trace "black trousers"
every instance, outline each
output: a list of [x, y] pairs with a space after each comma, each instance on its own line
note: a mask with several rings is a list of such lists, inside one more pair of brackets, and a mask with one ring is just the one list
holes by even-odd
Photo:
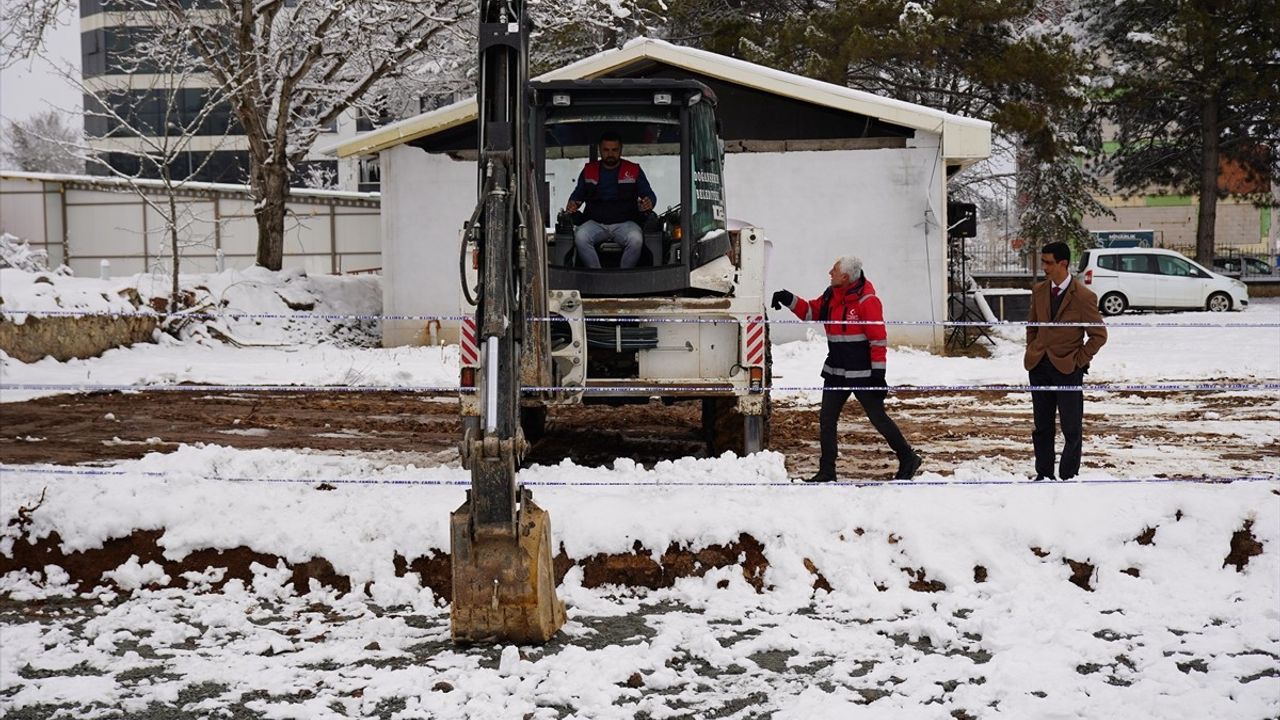
[[[820, 437], [821, 453], [819, 470], [834, 474], [838, 450], [837, 427], [839, 417], [843, 407], [851, 394], [857, 399], [871, 423], [884, 438], [900, 459], [909, 456], [913, 450], [893, 420], [885, 412], [884, 401], [888, 391], [859, 391], [824, 389], [820, 413]], [[844, 384], [869, 385], [875, 381], [851, 380]]]
[[[1035, 455], [1035, 469], [1038, 477], [1054, 478], [1055, 442], [1056, 438], [1055, 419], [1056, 414], [1065, 441], [1059, 465], [1057, 478], [1070, 479], [1078, 474], [1081, 460], [1082, 442], [1083, 393], [1078, 390], [1066, 391], [1032, 391], [1034, 426], [1032, 437]], [[1030, 384], [1034, 386], [1080, 386], [1083, 382], [1084, 369], [1077, 369], [1074, 373], [1066, 374], [1059, 372], [1046, 356], [1029, 373]]]

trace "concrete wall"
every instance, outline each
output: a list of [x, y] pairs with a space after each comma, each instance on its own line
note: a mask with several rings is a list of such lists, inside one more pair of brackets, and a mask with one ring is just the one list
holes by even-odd
[[[785, 287], [805, 297], [818, 296], [827, 285], [827, 272], [837, 255], [859, 254], [885, 305], [888, 320], [945, 320], [945, 246], [941, 229], [945, 179], [936, 136], [925, 136], [906, 149], [890, 149], [771, 153], [734, 153], [726, 156], [726, 196], [729, 215], [763, 227], [772, 244], [766, 275], [768, 292]], [[459, 311], [458, 251], [461, 227], [475, 207], [475, 162], [459, 161], [404, 145], [382, 152], [382, 211], [384, 312], [395, 315], [456, 315]], [[384, 323], [384, 345], [418, 344], [428, 339], [426, 321], [390, 321]], [[940, 347], [944, 336], [941, 326], [890, 327], [891, 342]], [[772, 331], [779, 342], [804, 337], [804, 326], [778, 325]], [[456, 342], [456, 323], [443, 323], [440, 334], [447, 341]]]
[[[0, 230], [29, 241], [33, 248], [47, 250], [52, 266], [65, 263], [78, 275], [98, 276], [101, 260], [109, 260], [111, 275], [125, 275], [171, 268], [171, 244], [163, 218], [133, 191], [94, 187], [81, 183], [7, 176], [0, 179]], [[285, 231], [284, 265], [317, 274], [379, 268], [381, 247], [379, 212], [375, 197], [352, 201], [315, 195], [290, 202]], [[178, 198], [181, 272], [214, 272], [217, 250], [223, 251], [226, 267], [248, 268], [256, 262], [257, 228], [247, 192], [201, 192]], [[152, 195], [151, 202], [163, 202], [163, 196]]]
[[[1183, 204], [1147, 204], [1147, 202], [1178, 202], [1178, 198], [1139, 197], [1130, 199], [1109, 198], [1103, 201], [1115, 212], [1115, 218], [1086, 216], [1084, 226], [1091, 230], [1121, 230], [1144, 229], [1157, 231], [1158, 242], [1167, 247], [1195, 247], [1196, 238], [1198, 205], [1189, 199]], [[1230, 248], [1248, 252], [1266, 252], [1268, 244], [1262, 214], [1270, 211], [1260, 209], [1251, 203], [1228, 199], [1220, 200], [1216, 207], [1215, 247]]]

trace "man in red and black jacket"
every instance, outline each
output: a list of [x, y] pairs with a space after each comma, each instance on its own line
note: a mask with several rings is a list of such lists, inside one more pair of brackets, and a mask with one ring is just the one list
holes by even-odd
[[587, 268], [601, 268], [601, 263], [596, 248], [605, 241], [612, 240], [624, 247], [619, 268], [634, 268], [640, 259], [643, 242], [643, 232], [638, 220], [656, 205], [656, 197], [640, 165], [621, 158], [622, 146], [619, 134], [607, 132], [602, 135], [598, 146], [600, 159], [587, 163], [579, 175], [576, 186], [566, 205], [566, 212], [575, 213], [584, 202], [586, 221], [575, 229], [575, 245], [580, 263]]
[[[873, 388], [887, 388], [885, 376], [887, 344], [882, 305], [871, 283], [864, 277], [861, 259], [847, 255], [837, 260], [830, 270], [830, 287], [818, 298], [811, 300], [799, 299], [787, 290], [777, 291], [772, 298], [773, 309], [780, 309], [784, 304], [802, 320], [823, 322], [828, 342], [828, 354], [821, 373], [824, 383], [820, 420], [821, 455], [818, 473], [805, 482], [829, 482], [836, 479], [835, 469], [838, 446], [836, 431], [839, 416], [851, 393], [857, 399], [871, 422], [897, 455], [900, 464], [894, 479], [910, 479], [916, 474], [922, 462], [883, 407], [887, 391]], [[850, 387], [869, 388], [857, 390], [841, 389]]]

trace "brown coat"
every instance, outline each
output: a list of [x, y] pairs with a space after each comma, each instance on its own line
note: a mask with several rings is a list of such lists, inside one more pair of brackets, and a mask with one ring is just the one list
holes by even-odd
[[[1032, 370], [1046, 354], [1055, 368], [1061, 373], [1069, 374], [1088, 365], [1107, 340], [1106, 327], [1029, 327], [1027, 329], [1027, 346], [1024, 358], [1025, 369]], [[1032, 291], [1032, 299], [1028, 322], [1053, 322], [1102, 323], [1096, 295], [1072, 277], [1056, 317], [1050, 318], [1051, 298], [1051, 283], [1046, 280], [1036, 284]]]

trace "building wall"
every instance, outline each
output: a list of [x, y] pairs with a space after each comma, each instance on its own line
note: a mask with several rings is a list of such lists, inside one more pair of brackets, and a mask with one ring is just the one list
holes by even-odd
[[[380, 153], [382, 208], [381, 230], [382, 238], [383, 312], [389, 315], [459, 315], [461, 300], [461, 286], [458, 273], [461, 229], [476, 205], [476, 163], [472, 161], [455, 161], [443, 154], [430, 154], [409, 145], [400, 145]], [[414, 320], [383, 320], [383, 345], [390, 346], [427, 343], [430, 339], [427, 321]], [[441, 323], [442, 339], [457, 343], [457, 327], [455, 323]]]
[[[876, 286], [890, 320], [945, 320], [945, 247], [940, 229], [945, 205], [943, 172], [936, 136], [924, 136], [905, 149], [850, 150], [817, 152], [735, 153], [726, 156], [726, 196], [729, 215], [764, 228], [771, 245], [765, 279], [768, 292], [785, 288], [807, 298], [819, 295], [827, 285], [827, 272], [836, 257], [850, 253], [863, 258], [868, 276]], [[403, 145], [382, 152], [384, 312], [395, 315], [458, 315], [460, 303], [458, 260], [460, 230], [475, 206], [475, 164]], [[385, 346], [420, 343], [430, 339], [426, 321], [388, 321], [383, 324]], [[900, 326], [890, 328], [891, 342], [941, 347], [942, 327]], [[804, 338], [806, 326], [779, 324], [772, 329], [775, 341]], [[440, 338], [456, 342], [456, 323], [442, 323]], [[777, 317], [792, 319], [790, 313], [777, 313]]]
[[[1141, 229], [1154, 230], [1163, 246], [1175, 248], [1194, 248], [1196, 240], [1198, 204], [1188, 197], [1148, 196], [1127, 199], [1105, 198], [1103, 203], [1115, 212], [1115, 218], [1087, 216], [1084, 223], [1088, 230], [1128, 230]], [[1219, 201], [1216, 208], [1215, 235], [1215, 247], [1231, 248], [1244, 252], [1266, 252], [1270, 222], [1269, 211], [1239, 200], [1225, 199]]]

